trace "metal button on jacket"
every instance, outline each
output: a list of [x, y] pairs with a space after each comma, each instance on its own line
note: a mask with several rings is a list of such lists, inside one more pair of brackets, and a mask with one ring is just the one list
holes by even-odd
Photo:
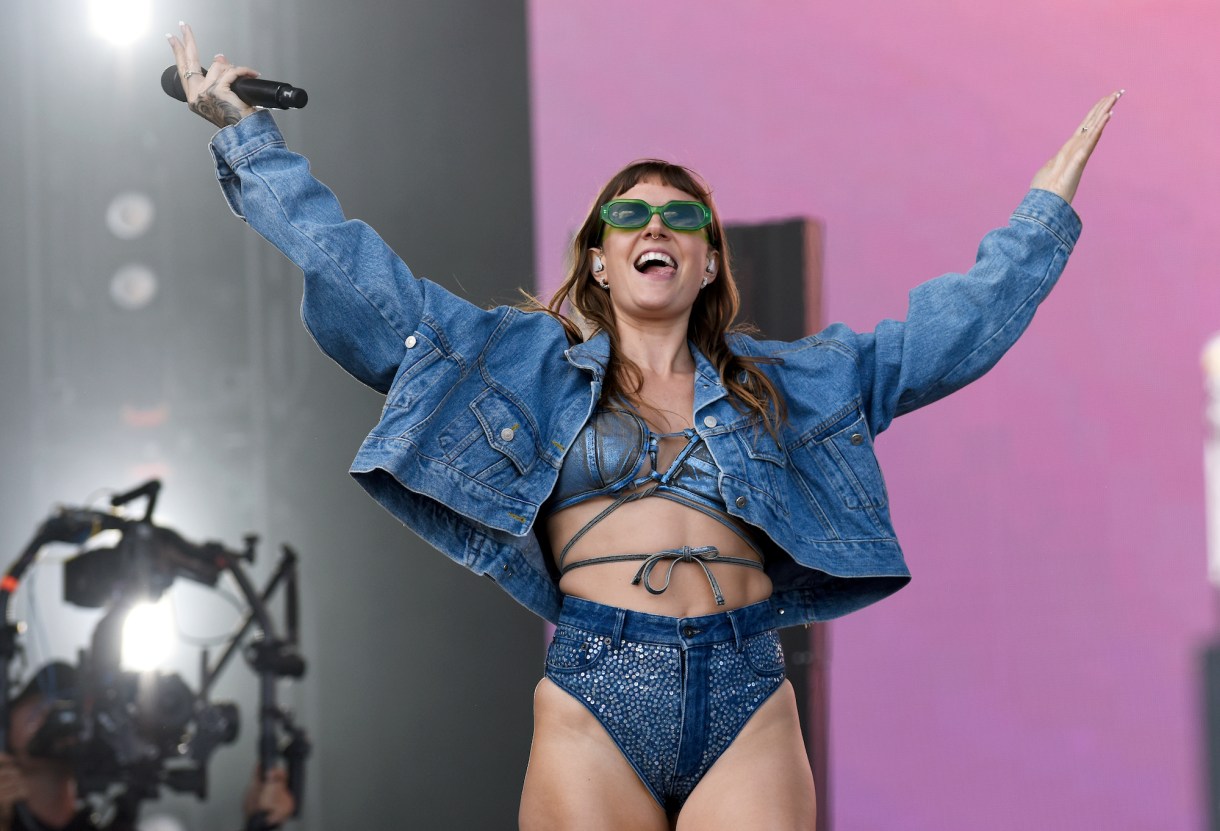
[[857, 446], [863, 443], [863, 436], [859, 433], [855, 433], [851, 435], [850, 440], [851, 444]]
[[500, 438], [505, 441], [511, 441], [514, 437], [515, 433], [513, 429], [505, 427], [500, 432]]
[[405, 344], [406, 348], [410, 349], [415, 347], [417, 343], [416, 336], [410, 334], [405, 340]]
[[704, 425], [709, 428], [714, 428], [718, 423], [717, 419], [713, 416], [710, 415], [705, 417], [703, 421]]

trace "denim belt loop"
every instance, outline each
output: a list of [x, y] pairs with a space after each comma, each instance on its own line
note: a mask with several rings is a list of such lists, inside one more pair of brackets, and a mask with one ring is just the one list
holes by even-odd
[[625, 623], [626, 610], [620, 608], [616, 610], [616, 615], [612, 638], [612, 648], [616, 650], [622, 647], [622, 635]]
[[730, 610], [727, 614], [733, 630], [736, 649], [738, 653], [742, 652], [744, 647], [744, 640], [742, 635], [741, 626], [738, 621], [738, 617], [735, 610]]

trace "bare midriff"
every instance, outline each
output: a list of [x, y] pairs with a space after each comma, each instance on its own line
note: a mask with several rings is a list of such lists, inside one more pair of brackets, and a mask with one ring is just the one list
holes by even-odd
[[[763, 601], [772, 594], [772, 583], [763, 570], [727, 563], [708, 562], [726, 602], [718, 606], [705, 573], [698, 563], [674, 562], [668, 589], [659, 594], [651, 594], [643, 585], [631, 583], [641, 566], [639, 561], [597, 563], [564, 573], [559, 584], [562, 593], [621, 608], [674, 617], [687, 617], [713, 614]], [[576, 542], [567, 555], [566, 565], [601, 556], [619, 554], [647, 554], [684, 547], [716, 546], [720, 555], [760, 561], [759, 555], [739, 535], [702, 512], [663, 498], [651, 497], [623, 504]], [[558, 512], [546, 519], [546, 530], [553, 552], [558, 552], [588, 522], [614, 500], [600, 496]], [[665, 562], [656, 568], [652, 582], [659, 587], [670, 564]]]

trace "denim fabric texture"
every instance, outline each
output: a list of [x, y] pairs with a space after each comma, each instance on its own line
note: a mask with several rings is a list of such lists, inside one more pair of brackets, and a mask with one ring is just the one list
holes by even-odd
[[[604, 333], [571, 347], [555, 319], [509, 307], [481, 309], [412, 272], [368, 225], [345, 217], [333, 193], [310, 175], [308, 161], [288, 150], [269, 112], [260, 112], [218, 132], [210, 142], [222, 189], [232, 210], [288, 256], [306, 274], [302, 318], [320, 347], [352, 375], [387, 396], [382, 415], [354, 459], [350, 473], [389, 511], [451, 559], [494, 580], [524, 605], [554, 623], [562, 605], [555, 572], [533, 532], [541, 506], [555, 487], [561, 463], [598, 402], [610, 348]], [[980, 377], [1013, 345], [1059, 277], [1081, 230], [1071, 205], [1048, 191], [1031, 190], [1005, 225], [985, 235], [970, 271], [943, 275], [913, 288], [905, 320], [886, 320], [867, 333], [839, 324], [792, 343], [731, 336], [732, 350], [780, 360], [764, 368], [790, 409], [777, 443], [753, 416], [735, 409], [709, 360], [692, 347], [696, 371], [694, 424], [722, 472], [718, 488], [731, 513], [768, 536], [767, 567], [783, 626], [833, 618], [885, 598], [911, 579], [892, 526], [886, 489], [874, 452], [874, 439], [898, 416], [941, 398]]]
[[783, 684], [785, 667], [777, 630], [779, 617], [769, 601], [718, 614], [687, 618], [673, 618], [625, 610], [567, 596], [546, 659], [546, 677], [585, 705], [599, 721], [660, 805], [668, 812], [676, 813], [702, 778], [767, 698]]

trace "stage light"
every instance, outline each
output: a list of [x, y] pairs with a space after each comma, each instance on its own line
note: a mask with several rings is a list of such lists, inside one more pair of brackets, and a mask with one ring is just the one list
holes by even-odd
[[94, 32], [113, 43], [120, 46], [130, 44], [147, 32], [150, 26], [152, 7], [151, 0], [90, 0], [90, 16]]
[[148, 195], [138, 192], [123, 192], [113, 198], [106, 211], [106, 224], [111, 233], [119, 239], [128, 240], [138, 238], [149, 230], [155, 217], [155, 204]]
[[121, 664], [124, 669], [145, 672], [164, 667], [172, 655], [176, 640], [175, 625], [171, 608], [164, 599], [155, 603], [142, 602], [134, 605], [127, 614], [122, 628]]
[[111, 298], [116, 305], [127, 310], [135, 310], [143, 308], [150, 304], [158, 292], [159, 282], [155, 273], [148, 267], [140, 264], [132, 263], [120, 267], [111, 278], [109, 290]]

